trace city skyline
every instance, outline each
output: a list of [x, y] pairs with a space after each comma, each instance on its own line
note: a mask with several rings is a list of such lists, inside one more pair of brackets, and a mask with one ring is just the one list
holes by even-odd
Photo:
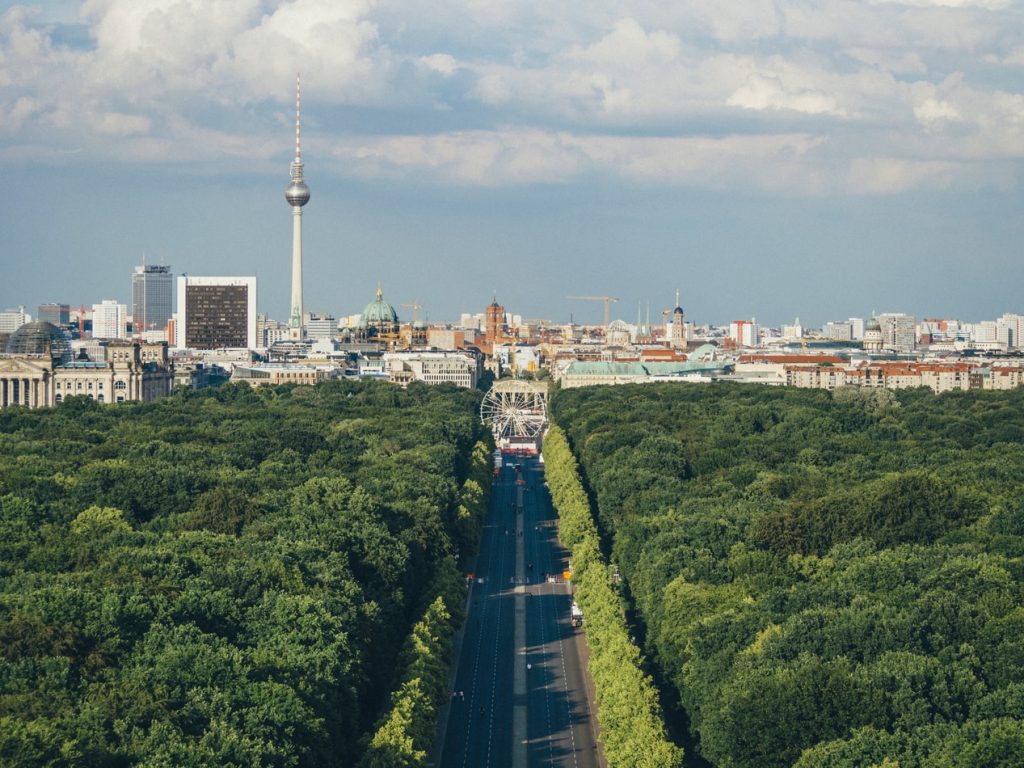
[[306, 82], [306, 162], [316, 177], [317, 199], [303, 230], [306, 307], [343, 316], [361, 311], [380, 281], [395, 304], [417, 301], [437, 321], [482, 308], [493, 295], [525, 317], [599, 323], [601, 308], [564, 299], [571, 294], [619, 295], [611, 317], [633, 318], [637, 300], [667, 309], [678, 286], [687, 318], [705, 324], [752, 317], [769, 326], [800, 319], [809, 326], [879, 310], [975, 321], [1019, 310], [1015, 288], [1024, 281], [1021, 170], [1024, 153], [1022, 12], [1001, 0], [856, 4], [832, 0], [811, 16], [797, 4], [662, 8], [651, 5], [495, 8], [444, 2], [429, 17], [413, 4], [246, 3], [220, 13], [210, 4], [112, 2], [103, 4], [63, 2], [12, 7], [0, 17], [0, 168], [25, 205], [3, 207], [3, 306], [130, 300], [130, 271], [140, 263], [173, 263], [176, 273], [256, 275], [261, 313], [288, 320], [288, 218], [280, 203], [280, 178], [291, 154], [289, 84], [300, 69]]

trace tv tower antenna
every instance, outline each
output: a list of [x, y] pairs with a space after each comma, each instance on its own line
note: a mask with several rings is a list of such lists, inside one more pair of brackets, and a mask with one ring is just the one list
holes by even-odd
[[295, 158], [291, 165], [291, 181], [285, 192], [285, 198], [292, 207], [293, 213], [292, 285], [289, 324], [289, 338], [294, 341], [300, 341], [304, 338], [303, 317], [302, 254], [302, 229], [301, 225], [302, 207], [307, 204], [310, 198], [310, 191], [303, 178], [303, 165], [301, 159], [301, 75], [297, 73], [296, 84]]

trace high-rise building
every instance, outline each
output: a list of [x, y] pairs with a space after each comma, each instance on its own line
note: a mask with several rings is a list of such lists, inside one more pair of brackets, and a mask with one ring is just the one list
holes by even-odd
[[296, 88], [295, 158], [291, 165], [291, 181], [285, 192], [286, 201], [292, 206], [293, 216], [292, 281], [291, 298], [291, 306], [289, 318], [289, 338], [295, 342], [304, 338], [303, 323], [302, 260], [302, 232], [301, 227], [302, 207], [307, 204], [310, 198], [310, 191], [303, 178], [303, 165], [301, 161], [301, 109], [301, 82], [297, 74]]
[[332, 315], [328, 314], [324, 315], [310, 314], [306, 326], [306, 333], [310, 339], [319, 340], [329, 340], [337, 336], [338, 321]]
[[750, 321], [742, 320], [735, 320], [730, 325], [730, 336], [737, 346], [746, 347], [755, 347], [760, 345], [760, 331], [755, 319]]
[[222, 349], [257, 348], [256, 319], [256, 278], [251, 276], [231, 277], [206, 277], [181, 275], [177, 282], [177, 313], [175, 323], [176, 337], [175, 344], [178, 348], [201, 349]]
[[1004, 325], [1008, 327], [1010, 335], [1010, 346], [1014, 348], [1020, 348], [1024, 347], [1024, 315], [1018, 314], [1006, 313], [1000, 319]]
[[173, 311], [173, 276], [169, 266], [151, 265], [140, 265], [135, 268], [132, 278], [132, 308], [133, 332], [137, 336], [146, 331], [165, 330]]
[[92, 310], [92, 338], [97, 339], [122, 339], [127, 338], [127, 306], [114, 300], [104, 300], [99, 304], [94, 304]]
[[887, 349], [900, 353], [910, 353], [915, 350], [917, 338], [916, 317], [905, 313], [882, 313], [877, 316], [883, 336], [883, 346]]
[[835, 341], [849, 341], [853, 340], [853, 329], [851, 323], [847, 321], [831, 321], [826, 323], [822, 330], [822, 336], [827, 339]]
[[38, 320], [48, 322], [58, 327], [64, 326], [70, 324], [70, 306], [66, 304], [51, 303], [39, 305], [38, 310]]
[[0, 312], [0, 333], [12, 333], [22, 326], [30, 322], [32, 318], [25, 310], [25, 306], [20, 306], [16, 309], [10, 309]]

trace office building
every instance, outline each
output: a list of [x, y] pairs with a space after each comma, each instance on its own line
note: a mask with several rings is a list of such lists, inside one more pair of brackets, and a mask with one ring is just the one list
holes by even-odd
[[173, 312], [173, 276], [169, 266], [141, 265], [135, 268], [132, 278], [132, 309], [133, 331], [137, 336], [144, 332], [165, 330]]
[[760, 345], [760, 335], [759, 328], [755, 320], [748, 321], [744, 320], [735, 320], [730, 325], [730, 336], [737, 346], [746, 347], [755, 347]]
[[9, 334], [14, 332], [21, 326], [31, 322], [32, 318], [25, 310], [25, 306], [21, 306], [16, 309], [10, 309], [0, 312], [0, 333], [5, 333]]
[[420, 381], [431, 385], [450, 383], [460, 387], [471, 388], [475, 387], [479, 378], [479, 369], [476, 359], [457, 352], [396, 352], [383, 354], [384, 363], [390, 381], [406, 386], [413, 381]]
[[253, 349], [257, 347], [256, 319], [256, 278], [252, 276], [182, 276], [177, 279], [177, 313], [175, 325], [176, 337], [175, 346], [181, 349]]
[[37, 320], [50, 323], [58, 327], [67, 326], [70, 322], [70, 306], [66, 304], [51, 303], [39, 305], [37, 315]]
[[104, 300], [99, 304], [94, 304], [92, 310], [92, 339], [120, 339], [127, 338], [127, 306], [114, 300]]
[[834, 341], [852, 341], [854, 337], [852, 324], [847, 321], [831, 321], [826, 323], [822, 330], [822, 337]]
[[883, 342], [883, 347], [888, 350], [903, 354], [911, 353], [915, 350], [917, 338], [916, 317], [905, 313], [883, 313], [876, 316], [882, 332]]
[[308, 338], [315, 340], [329, 340], [337, 337], [338, 327], [338, 320], [329, 314], [325, 315], [310, 314], [305, 325]]

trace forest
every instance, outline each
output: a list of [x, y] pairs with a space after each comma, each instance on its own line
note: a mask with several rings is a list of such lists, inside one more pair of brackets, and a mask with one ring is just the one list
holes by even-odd
[[73, 397], [54, 409], [0, 411], [0, 764], [13, 767], [72, 766], [380, 766], [419, 764], [425, 758], [443, 691], [448, 638], [461, 617], [464, 595], [458, 560], [474, 548], [489, 488], [490, 441], [476, 418], [479, 392], [414, 384], [406, 390], [376, 382], [331, 382], [312, 387], [285, 386], [255, 390], [235, 385], [176, 395], [154, 403], [107, 406]]
[[556, 392], [552, 404], [553, 419], [567, 434], [595, 508], [604, 548], [634, 611], [635, 630], [668, 702], [679, 702], [669, 716], [691, 734], [687, 757], [722, 768], [937, 767], [1024, 766], [1024, 391], [936, 394], [926, 391], [776, 389], [722, 383], [709, 386], [666, 384], [582, 388]]

